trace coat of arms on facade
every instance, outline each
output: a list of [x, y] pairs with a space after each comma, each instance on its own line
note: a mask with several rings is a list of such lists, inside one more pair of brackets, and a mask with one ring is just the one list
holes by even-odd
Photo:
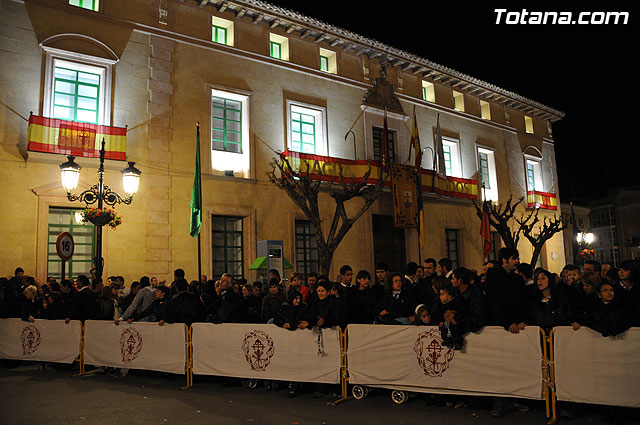
[[425, 375], [433, 377], [441, 377], [445, 371], [449, 370], [449, 365], [454, 356], [455, 352], [452, 348], [448, 347], [442, 345], [443, 340], [441, 336], [438, 327], [429, 331], [422, 332], [419, 334], [414, 346], [414, 351], [416, 352], [418, 364], [424, 371]]
[[39, 331], [36, 327], [31, 325], [27, 325], [23, 330], [21, 334], [21, 338], [22, 348], [23, 355], [30, 355], [34, 353], [37, 349], [41, 341], [41, 336]]
[[257, 371], [265, 371], [269, 364], [274, 354], [274, 343], [272, 338], [265, 332], [258, 330], [245, 334], [242, 346], [246, 361], [248, 362], [252, 370]]
[[138, 356], [142, 350], [143, 346], [143, 341], [142, 336], [134, 327], [130, 327], [123, 330], [121, 334], [119, 342], [120, 342], [121, 355], [123, 363], [129, 363], [135, 360]]

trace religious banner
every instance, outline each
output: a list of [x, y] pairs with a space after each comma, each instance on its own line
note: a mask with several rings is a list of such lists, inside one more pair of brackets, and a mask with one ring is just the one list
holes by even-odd
[[349, 344], [347, 352], [350, 383], [369, 386], [418, 392], [470, 394], [542, 399], [542, 361], [539, 327], [529, 327], [517, 334], [509, 333], [501, 327], [485, 327], [478, 333], [465, 334], [465, 345], [461, 351], [443, 345], [439, 328], [430, 326], [348, 325]]
[[557, 199], [555, 194], [536, 191], [527, 191], [527, 208], [539, 208], [553, 210], [557, 210]]
[[640, 328], [632, 328], [614, 337], [604, 337], [599, 333], [583, 326], [577, 332], [571, 327], [555, 327], [553, 333], [554, 349], [556, 393], [558, 400], [583, 403], [635, 407], [640, 407]]
[[[344, 182], [362, 182], [365, 174], [371, 167], [372, 170], [367, 182], [369, 184], [376, 184], [381, 176], [381, 166], [379, 161], [369, 160], [352, 160], [300, 153], [286, 150], [283, 155], [293, 169], [304, 173], [308, 171], [311, 178], [331, 182], [338, 182], [341, 174]], [[441, 177], [432, 170], [421, 169], [420, 173], [422, 189], [426, 194], [430, 192], [442, 196], [474, 200], [478, 200], [478, 187], [477, 180], [458, 178], [449, 176]], [[391, 182], [386, 182], [385, 186], [391, 186]]]
[[123, 127], [116, 127], [76, 122], [30, 115], [27, 135], [29, 151], [69, 155], [81, 157], [99, 158], [99, 152], [103, 138], [105, 142], [105, 159], [126, 161], [126, 137], [127, 129]]
[[417, 205], [416, 180], [415, 168], [413, 166], [396, 164], [392, 164], [390, 173], [391, 179], [391, 188], [393, 200], [394, 216], [394, 225], [401, 228], [416, 227]]
[[179, 374], [185, 373], [186, 352], [185, 348], [186, 340], [186, 326], [182, 324], [166, 324], [161, 326], [156, 322], [134, 322], [128, 325], [125, 320], [116, 326], [113, 321], [99, 321], [87, 320], [85, 324], [85, 363], [90, 365], [137, 369], [153, 370]]
[[80, 352], [81, 331], [81, 323], [77, 321], [71, 321], [67, 324], [62, 320], [45, 320], [37, 319], [33, 322], [29, 322], [16, 318], [0, 319], [0, 358], [65, 363], [72, 363], [78, 356]]
[[322, 329], [320, 333], [319, 328], [291, 331], [269, 324], [223, 324], [193, 323], [192, 328], [193, 362], [193, 373], [197, 374], [275, 380], [322, 383], [339, 383], [340, 357], [339, 333], [337, 329]]

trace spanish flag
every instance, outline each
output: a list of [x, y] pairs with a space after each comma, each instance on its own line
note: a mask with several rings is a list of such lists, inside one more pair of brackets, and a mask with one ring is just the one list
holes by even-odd
[[28, 151], [70, 155], [81, 157], [99, 158], [101, 140], [105, 140], [105, 159], [126, 161], [126, 127], [115, 127], [76, 122], [30, 115], [28, 127]]

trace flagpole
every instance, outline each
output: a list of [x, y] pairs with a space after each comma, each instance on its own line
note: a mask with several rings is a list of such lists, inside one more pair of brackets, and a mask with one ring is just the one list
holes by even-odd
[[[201, 259], [201, 241], [200, 232], [198, 232], [198, 277], [197, 279], [200, 283], [202, 274]], [[200, 149], [200, 143], [199, 145], [200, 135], [200, 124], [201, 123], [197, 122], [197, 131], [198, 149]], [[202, 189], [201, 185], [199, 189], [200, 204], [200, 208], [202, 208]], [[201, 182], [201, 169], [199, 169], [200, 174], [198, 178]]]

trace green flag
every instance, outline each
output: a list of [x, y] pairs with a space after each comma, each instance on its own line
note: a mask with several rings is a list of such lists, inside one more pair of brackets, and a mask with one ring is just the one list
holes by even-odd
[[190, 228], [190, 235], [195, 238], [199, 235], [202, 222], [202, 195], [201, 178], [200, 155], [200, 128], [198, 122], [197, 127], [197, 142], [195, 162], [194, 180], [190, 204], [191, 211]]

